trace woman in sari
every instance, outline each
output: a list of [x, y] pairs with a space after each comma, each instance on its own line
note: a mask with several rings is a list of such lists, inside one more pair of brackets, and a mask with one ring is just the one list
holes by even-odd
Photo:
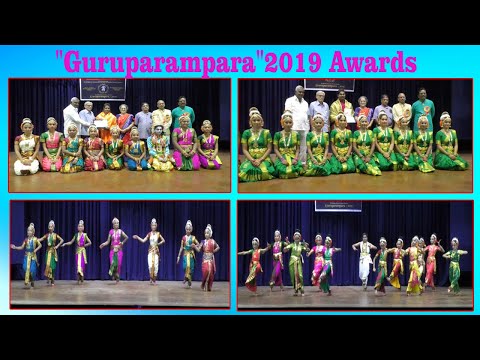
[[190, 123], [190, 113], [184, 113], [180, 118], [180, 128], [175, 128], [172, 135], [172, 141], [175, 149], [173, 156], [177, 169], [186, 171], [193, 170], [199, 170], [200, 166], [199, 158], [197, 152], [197, 136], [194, 129], [188, 127]]
[[273, 251], [273, 268], [269, 284], [272, 292], [274, 285], [280, 286], [280, 288], [283, 292], [283, 287], [282, 272], [284, 268], [283, 255], [282, 251], [284, 246], [289, 244], [287, 236], [284, 243], [282, 240], [280, 230], [276, 230], [274, 236], [274, 242], [272, 247]]
[[259, 239], [255, 236], [252, 241], [252, 248], [253, 249], [241, 252], [238, 252], [238, 255], [247, 255], [251, 254], [252, 256], [249, 266], [249, 273], [247, 278], [245, 282], [245, 286], [256, 295], [258, 295], [257, 291], [257, 287], [256, 278], [259, 273], [263, 272], [262, 267], [260, 263], [260, 255], [263, 254], [270, 249], [271, 245], [267, 243], [267, 247], [263, 249], [259, 248]]
[[201, 289], [204, 291], [211, 291], [213, 286], [214, 276], [216, 271], [215, 260], [214, 254], [220, 250], [219, 246], [214, 239], [211, 238], [213, 234], [212, 226], [208, 224], [205, 230], [205, 238], [199, 246], [199, 251], [203, 251], [202, 262], [202, 278]]
[[[47, 239], [47, 245], [45, 265], [45, 270], [44, 274], [47, 278], [47, 283], [54, 287], [54, 281], [56, 266], [57, 268], [58, 258], [57, 249], [62, 245], [64, 241], [59, 235], [54, 232], [55, 224], [53, 220], [50, 220], [48, 227], [48, 233], [41, 237], [38, 242], [41, 242]], [[59, 240], [58, 245], [57, 240]]]
[[167, 136], [163, 134], [163, 125], [157, 123], [152, 125], [152, 135], [147, 138], [147, 145], [149, 153], [149, 157], [148, 162], [153, 169], [157, 171], [166, 172], [173, 170], [174, 166], [172, 163], [172, 159], [170, 156], [168, 144], [169, 144], [169, 140]]
[[330, 132], [330, 142], [333, 155], [330, 159], [331, 171], [334, 174], [349, 173], [356, 172], [356, 168], [351, 155], [352, 151], [352, 143], [353, 139], [351, 130], [346, 128], [347, 124], [346, 116], [342, 113], [337, 114], [337, 120], [335, 129]]
[[33, 289], [37, 271], [38, 263], [36, 254], [42, 247], [42, 246], [38, 239], [34, 236], [35, 232], [34, 224], [31, 222], [27, 229], [27, 238], [23, 242], [21, 246], [16, 246], [12, 244], [11, 249], [17, 250], [21, 250], [25, 249], [25, 254], [23, 262], [23, 269], [25, 273], [25, 287], [31, 286]]
[[282, 131], [275, 133], [273, 143], [276, 156], [275, 167], [276, 171], [280, 179], [289, 179], [296, 178], [304, 173], [304, 170], [300, 161], [298, 160], [300, 148], [300, 138], [298, 133], [292, 130], [293, 120], [291, 113], [283, 113], [281, 122], [283, 129]]
[[61, 150], [61, 144], [64, 139], [64, 134], [60, 132], [56, 131], [58, 125], [56, 119], [50, 116], [47, 120], [47, 125], [48, 131], [41, 134], [40, 138], [40, 142], [43, 148], [43, 152], [42, 167], [43, 171], [49, 171], [56, 172], [60, 171], [62, 165]]
[[212, 129], [212, 125], [210, 120], [204, 120], [201, 129], [203, 134], [199, 136], [197, 140], [198, 142], [197, 146], [199, 154], [199, 159], [202, 167], [211, 170], [220, 169], [222, 163], [218, 155], [219, 137], [215, 135], [211, 134]]
[[62, 166], [60, 173], [74, 173], [82, 171], [84, 167], [84, 161], [82, 155], [82, 151], [84, 143], [83, 139], [78, 137], [77, 134], [78, 131], [76, 125], [72, 123], [68, 127], [68, 137], [62, 141], [62, 152], [64, 155]]
[[263, 128], [264, 123], [260, 113], [256, 108], [252, 108], [249, 115], [250, 117], [249, 121], [251, 128], [244, 131], [241, 138], [242, 150], [245, 160], [240, 164], [239, 171], [239, 177], [241, 182], [252, 182], [268, 180], [275, 178], [276, 172], [271, 159], [270, 154], [272, 150], [272, 137], [269, 130]]
[[32, 134], [34, 126], [30, 118], [24, 118], [21, 123], [20, 127], [23, 132], [23, 134], [15, 138], [14, 148], [17, 159], [14, 164], [14, 171], [16, 175], [24, 175], [35, 174], [39, 169], [39, 162], [37, 159], [38, 152], [40, 148], [39, 136]]
[[[119, 282], [123, 257], [123, 246], [128, 239], [128, 237], [123, 230], [119, 229], [119, 221], [116, 217], [112, 221], [113, 228], [109, 232], [107, 240], [103, 243], [100, 244], [100, 250], [111, 243], [110, 251], [109, 256], [110, 263], [109, 274], [112, 278], [112, 280], [116, 280], [116, 284]], [[125, 240], [121, 241], [122, 237]]]
[[368, 237], [366, 233], [362, 233], [362, 241], [356, 243], [352, 245], [352, 250], [357, 251], [360, 246], [359, 270], [359, 276], [362, 282], [362, 285], [365, 292], [367, 289], [368, 278], [370, 271], [370, 264], [373, 264], [370, 253], [370, 250], [377, 250], [377, 247], [372, 244], [368, 242]]
[[331, 172], [331, 167], [328, 158], [328, 153], [329, 137], [328, 133], [323, 131], [324, 121], [322, 115], [316, 114], [313, 118], [313, 130], [307, 134], [306, 140], [308, 157], [306, 168], [305, 176], [328, 176]]
[[393, 261], [393, 266], [392, 271], [390, 275], [387, 279], [391, 284], [391, 285], [401, 291], [401, 286], [399, 280], [399, 274], [404, 274], [403, 257], [405, 254], [405, 250], [403, 250], [403, 240], [400, 236], [396, 243], [396, 248], [392, 248], [388, 250], [389, 253], [393, 253], [394, 258]]
[[445, 170], [465, 170], [470, 166], [463, 158], [458, 155], [458, 138], [455, 130], [450, 128], [452, 121], [448, 112], [443, 112], [440, 118], [440, 124], [442, 128], [441, 130], [437, 132], [435, 138], [437, 146], [434, 162], [435, 168]]
[[414, 156], [418, 168], [422, 173], [434, 172], [432, 152], [433, 140], [433, 132], [428, 130], [429, 123], [428, 122], [428, 118], [425, 116], [420, 116], [418, 120], [418, 130], [414, 132], [414, 142], [413, 142], [415, 151]]
[[377, 150], [375, 153], [375, 158], [379, 168], [382, 171], [386, 171], [391, 170], [396, 171], [398, 164], [397, 157], [393, 151], [395, 138], [394, 137], [393, 129], [388, 126], [388, 117], [385, 112], [381, 112], [378, 117], [379, 124], [373, 131], [375, 137]]
[[[116, 114], [116, 123], [120, 130], [120, 138], [124, 143], [128, 143], [130, 140], [130, 132], [134, 124], [134, 115], [127, 113], [129, 107], [125, 104], [119, 105], [120, 114]], [[111, 133], [111, 128], [110, 131]]]
[[409, 265], [410, 273], [406, 292], [408, 297], [412, 293], [417, 293], [421, 294], [423, 291], [420, 278], [421, 274], [418, 263], [418, 256], [420, 252], [418, 248], [418, 236], [413, 236], [410, 247], [406, 249], [405, 254], [408, 254], [410, 262]]
[[119, 127], [115, 124], [110, 130], [112, 136], [112, 140], [107, 143], [105, 152], [107, 156], [107, 162], [106, 160], [107, 167], [111, 170], [119, 170], [123, 168], [124, 143], [123, 141], [119, 139], [120, 131]]
[[289, 271], [291, 280], [294, 290], [294, 296], [297, 296], [300, 290], [301, 296], [304, 296], [303, 269], [303, 259], [302, 252], [307, 252], [310, 250], [307, 242], [299, 242], [302, 238], [300, 231], [296, 230], [294, 234], [294, 243], [291, 243], [284, 248], [283, 252], [291, 251], [289, 263]]
[[181, 240], [181, 244], [177, 258], [177, 265], [179, 262], [183, 251], [183, 260], [182, 265], [184, 272], [184, 278], [183, 283], [188, 282], [188, 288], [191, 288], [191, 284], [194, 271], [195, 263], [195, 255], [194, 251], [199, 251], [198, 246], [199, 244], [197, 240], [194, 235], [192, 235], [193, 228], [192, 221], [188, 220], [185, 226], [186, 233]]
[[371, 130], [373, 123], [373, 109], [366, 106], [368, 102], [368, 100], [366, 96], [360, 96], [358, 100], [359, 106], [360, 107], [355, 108], [354, 115], [357, 124], [356, 127], [357, 130], [360, 129], [360, 116], [364, 116], [366, 118], [367, 122], [367, 129]]
[[443, 253], [443, 257], [450, 260], [449, 273], [450, 286], [448, 288], [448, 293], [453, 291], [455, 295], [458, 295], [460, 291], [459, 283], [460, 273], [461, 275], [459, 264], [460, 259], [460, 255], [465, 255], [469, 252], [462, 250], [458, 250], [459, 243], [458, 238], [454, 237], [451, 242], [452, 249], [444, 254]]
[[92, 245], [92, 243], [88, 236], [84, 231], [84, 221], [80, 220], [77, 228], [78, 232], [74, 235], [71, 241], [62, 244], [62, 247], [72, 245], [75, 241], [76, 247], [75, 254], [75, 258], [77, 278], [77, 284], [84, 283], [85, 265], [87, 264], [87, 260], [86, 247]]
[[98, 134], [98, 130], [95, 125], [91, 125], [88, 130], [89, 134], [89, 138], [84, 140], [85, 144], [84, 150], [85, 158], [85, 171], [99, 171], [104, 170], [105, 166], [106, 166], [104, 156], [103, 157], [104, 149], [104, 145], [103, 140], [99, 138]]
[[333, 267], [333, 255], [336, 253], [341, 251], [341, 248], [332, 247], [332, 240], [328, 235], [325, 240], [324, 257], [324, 264], [322, 272], [320, 276], [320, 288], [323, 292], [328, 294], [328, 296], [331, 296], [331, 292], [329, 283], [334, 274]]
[[160, 255], [159, 246], [165, 243], [165, 240], [161, 234], [157, 230], [157, 222], [154, 217], [151, 221], [151, 230], [143, 239], [137, 235], [133, 235], [133, 238], [143, 243], [149, 240], [148, 259], [147, 257], [150, 280], [150, 284], [153, 285], [156, 283], [160, 260]]
[[379, 269], [374, 288], [375, 290], [375, 296], [382, 292], [382, 295], [386, 295], [385, 288], [385, 282], [387, 278], [387, 259], [388, 251], [386, 247], [387, 243], [385, 238], [383, 236], [380, 240], [380, 249], [375, 256], [373, 260], [373, 272], [376, 272], [375, 262], [378, 256], [379, 259], [378, 268]]
[[103, 106], [103, 111], [96, 116], [97, 121], [98, 120], [106, 120], [107, 122], [107, 126], [100, 129], [100, 136], [104, 143], [109, 143], [107, 142], [111, 140], [110, 128], [115, 125], [117, 125], [117, 119], [115, 115], [111, 113], [111, 107], [109, 103], [105, 103]]
[[315, 254], [314, 267], [312, 274], [311, 281], [313, 286], [320, 286], [320, 275], [323, 270], [324, 262], [324, 257], [325, 246], [322, 245], [323, 240], [321, 234], [316, 234], [315, 241], [316, 245], [307, 253], [307, 258], [313, 253]]
[[434, 274], [436, 274], [436, 268], [437, 270], [435, 254], [439, 251], [445, 254], [445, 251], [440, 244], [441, 240], [437, 240], [437, 234], [433, 233], [430, 239], [430, 244], [425, 248], [425, 252], [427, 252], [426, 272], [425, 281], [425, 287], [430, 286], [435, 291], [434, 278]]
[[363, 115], [359, 115], [358, 121], [360, 128], [354, 132], [353, 139], [353, 152], [354, 150], [353, 158], [357, 171], [367, 174], [377, 176], [381, 176], [381, 171], [375, 162], [374, 153], [376, 141], [373, 131], [368, 129], [368, 119]]

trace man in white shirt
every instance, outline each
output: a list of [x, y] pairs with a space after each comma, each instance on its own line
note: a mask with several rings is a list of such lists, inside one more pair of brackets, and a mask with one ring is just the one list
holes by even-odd
[[313, 117], [317, 114], [321, 114], [324, 119], [324, 124], [323, 131], [328, 133], [330, 128], [329, 123], [330, 109], [328, 103], [324, 102], [325, 96], [325, 92], [321, 91], [317, 91], [316, 96], [317, 101], [311, 102], [309, 107], [308, 116], [310, 123], [310, 125], [313, 129], [313, 125], [312, 121]]
[[398, 103], [394, 105], [393, 105], [392, 109], [394, 124], [394, 130], [396, 131], [400, 129], [400, 125], [401, 125], [399, 122], [400, 118], [405, 117], [409, 122], [412, 116], [412, 108], [410, 104], [406, 103], [406, 97], [404, 93], [399, 93], [398, 96]]
[[78, 113], [78, 109], [80, 101], [77, 97], [73, 97], [69, 106], [68, 106], [63, 110], [64, 124], [64, 132], [65, 136], [68, 136], [68, 128], [72, 123], [75, 124], [78, 130], [77, 134], [80, 135], [81, 125], [90, 126], [89, 123], [81, 119]]
[[91, 124], [87, 126], [82, 125], [79, 133], [83, 139], [84, 138], [89, 137], [88, 129], [89, 127], [91, 125], [94, 124], [95, 118], [95, 116], [92, 110], [93, 106], [93, 102], [88, 101], [84, 103], [84, 109], [79, 112], [79, 117], [83, 120], [89, 124]]
[[285, 110], [291, 111], [293, 119], [293, 125], [292, 130], [298, 132], [300, 139], [300, 145], [299, 160], [305, 165], [307, 156], [306, 136], [310, 129], [310, 125], [308, 117], [308, 111], [309, 107], [307, 101], [303, 100], [304, 94], [304, 88], [300, 85], [295, 88], [295, 95], [287, 99], [285, 103]]

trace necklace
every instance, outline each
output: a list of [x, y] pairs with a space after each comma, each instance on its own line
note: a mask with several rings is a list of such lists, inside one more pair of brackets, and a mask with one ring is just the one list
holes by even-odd
[[368, 130], [365, 130], [363, 133], [362, 130], [359, 130], [363, 141], [362, 142], [364, 145], [366, 142], [366, 138]]
[[258, 146], [258, 142], [262, 129], [261, 129], [256, 133], [255, 133], [252, 128], [251, 133], [252, 131], [253, 141], [254, 148], [257, 148]]
[[403, 144], [406, 145], [408, 138], [408, 130], [402, 131], [401, 129], [400, 132], [403, 138]]
[[451, 143], [453, 142], [453, 138], [451, 130], [445, 130], [444, 133], [448, 136], [450, 144]]
[[317, 132], [315, 132], [316, 139], [317, 143], [317, 147], [321, 147], [323, 139], [323, 129], [320, 133], [320, 139]]
[[346, 129], [342, 129], [344, 130], [338, 130], [339, 140], [340, 138], [340, 144], [343, 145], [345, 144], [346, 133]]
[[290, 144], [292, 135], [291, 131], [289, 134], [288, 141], [288, 142], [286, 141], [285, 130], [283, 136], [283, 141], [286, 148], [288, 148]]
[[427, 138], [427, 132], [425, 131], [424, 130], [422, 134], [422, 130], [419, 131], [419, 132], [424, 143], [426, 142]]
[[386, 143], [389, 142], [388, 139], [388, 128], [384, 128], [386, 129], [381, 129], [381, 130], [383, 133], [384, 139], [382, 140]]
[[49, 132], [48, 133], [49, 137], [49, 141], [52, 142], [55, 140], [55, 135], [56, 131], [54, 131], [53, 134]]

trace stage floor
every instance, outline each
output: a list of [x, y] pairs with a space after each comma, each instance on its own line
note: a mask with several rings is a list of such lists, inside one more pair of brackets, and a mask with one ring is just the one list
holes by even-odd
[[238, 310], [298, 310], [303, 309], [348, 310], [357, 309], [362, 310], [379, 309], [387, 311], [394, 310], [451, 310], [458, 309], [473, 310], [473, 293], [472, 288], [462, 288], [459, 295], [449, 294], [446, 287], [439, 287], [435, 292], [429, 288], [421, 295], [406, 295], [406, 286], [400, 292], [389, 285], [386, 289], [386, 296], [376, 296], [373, 287], [368, 287], [367, 292], [360, 286], [331, 286], [332, 297], [319, 291], [318, 287], [305, 286], [305, 296], [293, 296], [294, 292], [292, 286], [284, 287], [284, 292], [278, 287], [274, 287], [273, 292], [267, 287], [257, 287], [258, 296], [244, 287], [237, 288], [238, 298]]
[[[453, 171], [437, 170], [432, 173], [422, 173], [418, 170], [412, 171], [384, 171], [381, 176], [374, 176], [363, 174], [353, 173], [320, 177], [307, 177], [303, 176], [293, 179], [274, 179], [266, 181], [247, 183], [238, 183], [238, 193], [471, 193], [473, 189], [473, 158], [471, 154], [460, 154], [469, 164], [470, 168], [465, 171]], [[243, 160], [243, 155], [239, 158]]]
[[56, 282], [54, 287], [47, 285], [45, 280], [35, 281], [35, 288], [26, 289], [23, 281], [11, 281], [11, 308], [135, 308], [230, 308], [230, 282], [214, 282], [212, 292], [205, 292], [200, 287], [200, 282], [194, 281], [190, 290], [180, 281], [158, 281], [154, 286], [147, 281], [121, 281], [117, 284], [112, 281], [86, 281], [78, 286], [76, 281], [65, 280]]
[[167, 192], [192, 193], [231, 192], [231, 152], [219, 152], [223, 164], [220, 170], [207, 170], [202, 168], [198, 171], [181, 171], [173, 170], [167, 173], [162, 173], [155, 171], [130, 171], [125, 168], [119, 171], [105, 170], [98, 172], [83, 171], [79, 173], [70, 174], [52, 173], [40, 171], [36, 175], [20, 176], [15, 175], [13, 165], [16, 160], [16, 154], [12, 152], [9, 155], [9, 192], [29, 192], [46, 193], [55, 192], [78, 193], [128, 193], [137, 192], [154, 193]]

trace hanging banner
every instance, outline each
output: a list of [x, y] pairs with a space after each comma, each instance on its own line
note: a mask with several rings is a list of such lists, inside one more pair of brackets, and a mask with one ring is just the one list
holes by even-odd
[[304, 79], [304, 90], [312, 90], [319, 91], [317, 90], [332, 91], [337, 91], [340, 89], [344, 89], [345, 92], [354, 92], [355, 80], [351, 79], [352, 80], [334, 79]]
[[84, 101], [88, 100], [93, 101], [124, 101], [126, 97], [126, 79], [80, 79], [80, 100]]
[[315, 211], [318, 212], [362, 212], [362, 201], [315, 201]]

